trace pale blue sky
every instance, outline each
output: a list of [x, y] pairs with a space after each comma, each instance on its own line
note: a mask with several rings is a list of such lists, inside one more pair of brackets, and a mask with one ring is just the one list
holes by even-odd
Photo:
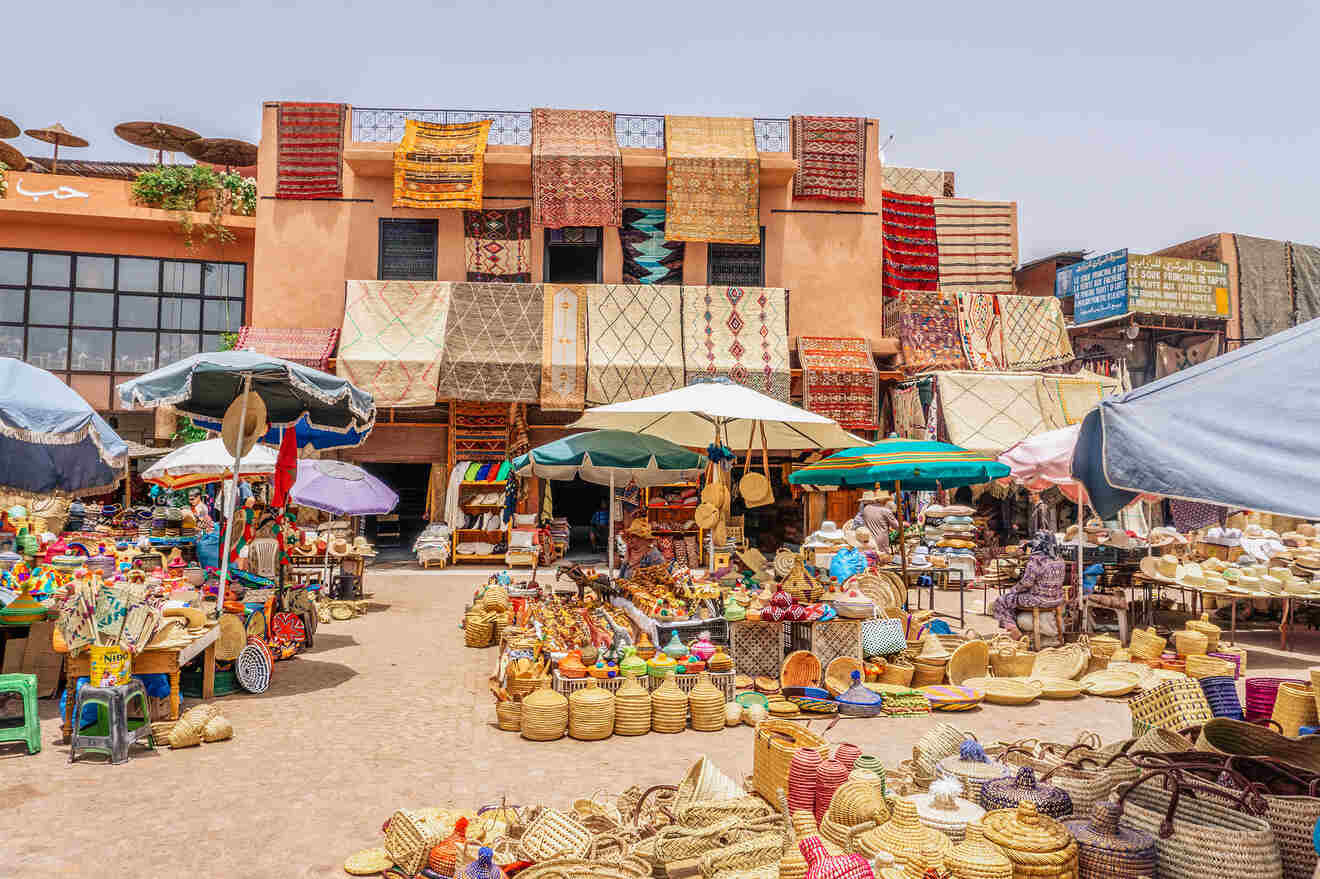
[[[1023, 261], [1063, 248], [1147, 251], [1213, 231], [1233, 231], [1320, 244], [1319, 6], [1302, 2], [1022, 3], [672, 0], [449, 3], [443, 2], [119, 2], [68, 0], [62, 3], [12, 3], [4, 16], [7, 85], [0, 109], [26, 129], [60, 121], [93, 143], [69, 156], [148, 160], [148, 152], [119, 141], [111, 130], [121, 120], [158, 119], [190, 126], [206, 136], [258, 138], [260, 103], [272, 99], [340, 100], [363, 106], [524, 110], [534, 106], [609, 109], [624, 113], [784, 116], [797, 113], [869, 115], [895, 136], [890, 163], [955, 169], [960, 196], [1019, 201]], [[26, 153], [48, 154], [49, 146], [24, 137], [11, 142]]]

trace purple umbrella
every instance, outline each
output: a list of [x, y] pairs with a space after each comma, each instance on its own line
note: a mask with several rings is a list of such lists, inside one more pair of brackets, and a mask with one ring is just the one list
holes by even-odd
[[315, 508], [337, 515], [379, 515], [389, 513], [398, 503], [399, 497], [390, 487], [358, 466], [335, 460], [298, 460], [298, 476], [290, 494], [293, 503]]

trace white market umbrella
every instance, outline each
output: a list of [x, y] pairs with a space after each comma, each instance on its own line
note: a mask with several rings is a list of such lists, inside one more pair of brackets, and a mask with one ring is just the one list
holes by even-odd
[[[175, 490], [229, 479], [233, 475], [234, 457], [225, 449], [222, 438], [208, 440], [189, 444], [176, 449], [157, 461], [141, 474], [145, 482]], [[273, 448], [256, 444], [238, 463], [238, 476], [243, 479], [255, 479], [273, 474], [275, 470], [277, 454]]]
[[734, 448], [751, 448], [758, 424], [764, 427], [766, 447], [779, 450], [838, 449], [869, 445], [868, 441], [848, 433], [834, 420], [780, 401], [740, 385], [720, 382], [704, 382], [634, 400], [590, 408], [569, 427], [575, 429], [616, 429], [657, 436], [683, 446], [705, 448], [714, 438], [718, 429], [724, 441]]

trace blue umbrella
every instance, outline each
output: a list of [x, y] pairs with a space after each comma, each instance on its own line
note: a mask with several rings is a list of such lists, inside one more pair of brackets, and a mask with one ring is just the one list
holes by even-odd
[[0, 358], [0, 486], [24, 492], [69, 496], [98, 493], [112, 489], [124, 475], [127, 463], [128, 446], [79, 394], [50, 372], [11, 358]]
[[[315, 428], [308, 423], [306, 417], [301, 417], [295, 425], [297, 448], [302, 449], [309, 445], [316, 450], [356, 447], [364, 441], [369, 431], [358, 432], [354, 427], [343, 433]], [[287, 428], [271, 427], [258, 441], [262, 443], [279, 446]], [[191, 417], [193, 424], [199, 428], [220, 432], [222, 420], [198, 417]]]

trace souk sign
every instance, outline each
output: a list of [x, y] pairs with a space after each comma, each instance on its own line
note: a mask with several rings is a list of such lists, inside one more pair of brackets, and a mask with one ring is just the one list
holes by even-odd
[[1225, 263], [1160, 256], [1132, 254], [1121, 250], [1060, 269], [1056, 275], [1056, 296], [1074, 296], [1074, 321], [1079, 325], [1128, 313], [1143, 313], [1212, 318], [1229, 318], [1228, 269]]

